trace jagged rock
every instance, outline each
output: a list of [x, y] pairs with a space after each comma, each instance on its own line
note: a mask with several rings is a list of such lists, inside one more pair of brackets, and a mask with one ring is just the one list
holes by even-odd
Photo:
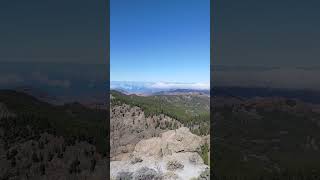
[[133, 178], [133, 173], [131, 172], [120, 172], [116, 178], [116, 180], [132, 180]]
[[134, 164], [144, 161], [139, 157], [134, 157], [131, 161], [132, 164]]
[[171, 171], [174, 171], [178, 169], [183, 169], [184, 167], [185, 166], [178, 161], [176, 160], [172, 160], [174, 161], [169, 161], [167, 164], [167, 169]]
[[172, 153], [185, 152], [198, 152], [200, 147], [201, 147], [202, 141], [201, 137], [198, 136], [191, 133], [189, 129], [185, 127], [182, 127], [176, 130], [172, 130], [165, 132], [159, 137], [151, 138], [146, 140], [142, 140], [136, 145], [134, 153], [137, 154], [147, 156], [152, 156], [159, 155], [160, 150], [162, 155], [171, 155]]
[[[118, 173], [122, 171], [136, 173], [141, 167], [147, 167], [157, 172], [163, 172], [164, 176], [162, 177], [165, 179], [189, 179], [192, 177], [198, 177], [202, 171], [209, 167], [203, 163], [203, 161], [198, 153], [198, 150], [201, 146], [203, 142], [201, 137], [193, 134], [186, 128], [181, 128], [176, 130], [172, 130], [162, 133], [160, 136], [142, 140], [139, 142], [137, 144], [134, 151], [128, 156], [128, 159], [123, 159], [119, 161], [111, 161], [110, 168], [111, 166], [111, 177], [116, 177]], [[171, 177], [165, 176], [168, 172], [172, 171], [174, 170], [176, 177]], [[139, 157], [144, 161], [137, 163], [133, 163], [135, 157]], [[176, 164], [176, 160], [179, 160]], [[169, 169], [167, 166], [169, 163]]]
[[202, 172], [201, 173], [199, 177], [198, 176], [198, 180], [210, 180], [210, 171], [208, 167], [207, 169], [206, 169]]
[[168, 171], [170, 172], [165, 173], [163, 179], [166, 180], [181, 180], [181, 178], [179, 178], [179, 176], [173, 172], [172, 171]]
[[163, 176], [161, 172], [158, 172], [153, 169], [147, 168], [148, 167], [144, 167], [138, 170], [138, 171], [134, 173], [134, 180], [163, 180]]

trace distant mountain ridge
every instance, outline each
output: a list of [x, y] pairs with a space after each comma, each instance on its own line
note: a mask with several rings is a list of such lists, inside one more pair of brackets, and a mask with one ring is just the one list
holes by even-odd
[[174, 89], [172, 90], [162, 91], [152, 94], [155, 95], [178, 95], [189, 94], [193, 94], [206, 95], [210, 96], [210, 90], [205, 90], [189, 89]]
[[29, 86], [20, 86], [13, 89], [13, 90], [31, 95], [31, 96], [36, 97], [40, 100], [54, 104], [59, 104], [59, 100], [60, 102], [63, 100], [58, 99], [58, 97], [50, 95], [48, 92], [44, 91], [43, 91], [39, 88], [37, 88]]
[[224, 86], [217, 86], [212, 88], [212, 95], [215, 96], [219, 96], [234, 97], [240, 99], [244, 98], [265, 97], [280, 97], [292, 99], [296, 99], [307, 102], [319, 104], [320, 102], [320, 92], [315, 91], [311, 90], [291, 89], [269, 88], [255, 87], [240, 87], [234, 86], [230, 87]]
[[190, 91], [188, 92], [197, 91], [202, 91], [207, 93], [205, 94], [209, 94], [209, 84], [203, 83], [191, 83], [169, 82], [144, 82], [122, 81], [111, 81], [110, 84], [110, 89], [124, 92], [126, 94], [133, 94], [150, 95], [167, 92], [180, 91]]

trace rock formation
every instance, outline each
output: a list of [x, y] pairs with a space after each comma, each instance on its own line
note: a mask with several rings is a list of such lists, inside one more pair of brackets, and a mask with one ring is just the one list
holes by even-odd
[[[140, 172], [142, 168], [148, 168], [150, 172], [152, 171], [155, 177], [162, 179], [183, 179], [200, 178], [200, 175], [204, 173], [208, 168], [204, 163], [198, 152], [200, 151], [201, 147], [205, 141], [203, 137], [192, 134], [187, 127], [182, 127], [175, 130], [171, 130], [161, 133], [159, 137], [154, 137], [147, 139], [143, 139], [136, 144], [133, 152], [126, 158], [120, 159], [116, 161], [112, 161], [110, 166], [111, 168], [111, 177], [115, 179], [125, 174], [131, 177], [131, 179], [137, 179], [135, 175]], [[139, 161], [132, 162], [133, 159], [139, 159]], [[161, 175], [161, 177], [157, 176]]]

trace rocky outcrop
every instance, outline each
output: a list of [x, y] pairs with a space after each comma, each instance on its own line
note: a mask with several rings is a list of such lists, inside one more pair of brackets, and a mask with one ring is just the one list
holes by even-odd
[[141, 140], [135, 147], [134, 154], [146, 156], [161, 156], [172, 155], [173, 153], [190, 152], [199, 152], [201, 146], [203, 142], [201, 137], [193, 134], [189, 131], [189, 129], [185, 127], [181, 127], [181, 128], [175, 130], [171, 130], [163, 133], [158, 137], [151, 138], [146, 140]]
[[[160, 174], [162, 179], [187, 179], [200, 177], [200, 176], [208, 167], [203, 161], [198, 152], [200, 151], [201, 147], [205, 141], [202, 137], [192, 134], [189, 129], [185, 127], [180, 128], [175, 130], [171, 130], [161, 133], [159, 137], [155, 137], [139, 141], [136, 145], [133, 152], [128, 157], [128, 159], [124, 159], [117, 161], [111, 161], [111, 177], [115, 179], [120, 176], [128, 175], [126, 176], [132, 175], [132, 179], [135, 179], [134, 174], [142, 168], [146, 167]], [[133, 161], [137, 158], [139, 161]], [[132, 163], [132, 161], [136, 162]]]
[[184, 167], [184, 165], [177, 160], [172, 160], [174, 161], [168, 161], [167, 166], [167, 170], [172, 171], [174, 171], [178, 169], [183, 169]]

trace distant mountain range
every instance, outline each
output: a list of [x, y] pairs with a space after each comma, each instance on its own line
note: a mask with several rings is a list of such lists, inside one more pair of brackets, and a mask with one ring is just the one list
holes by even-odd
[[175, 95], [192, 94], [205, 95], [210, 96], [210, 90], [205, 90], [189, 89], [176, 89], [172, 90], [163, 91], [157, 92], [152, 94], [155, 95]]
[[122, 81], [111, 81], [110, 84], [110, 89], [120, 91], [126, 94], [135, 94], [140, 93], [147, 94], [151, 94], [156, 91], [154, 88], [152, 88], [153, 83], [147, 82], [140, 82]]
[[[250, 87], [228, 86], [213, 86], [211, 90], [212, 92], [211, 96], [219, 96], [234, 97], [240, 99], [252, 98], [257, 97], [280, 97], [300, 100], [306, 102], [320, 104], [320, 92], [314, 90], [304, 89], [289, 89], [279, 88], [257, 87]], [[167, 83], [137, 82], [111, 81], [110, 88], [111, 86], [111, 90], [116, 90], [125, 94], [150, 95], [168, 95], [191, 94], [201, 94], [210, 96], [210, 86], [204, 86], [203, 84], [189, 83]]]
[[33, 62], [0, 62], [0, 89], [9, 89], [27, 93], [44, 101], [56, 104], [75, 101], [89, 103], [96, 102], [103, 103], [107, 97], [106, 89], [109, 89], [108, 84], [109, 75], [107, 72], [104, 65], [98, 64], [65, 63]]
[[292, 99], [297, 99], [306, 102], [319, 104], [320, 102], [320, 92], [312, 90], [304, 89], [289, 89], [273, 88], [251, 87], [238, 87], [234, 86], [234, 87], [221, 86], [219, 87], [213, 87], [212, 92], [212, 96], [223, 96], [239, 98], [239, 99], [244, 98], [265, 97], [280, 97]]
[[110, 84], [110, 89], [112, 90], [116, 90], [126, 94], [139, 94], [146, 95], [163, 94], [168, 95], [166, 94], [183, 93], [192, 93], [190, 92], [197, 93], [195, 92], [203, 93], [208, 95], [209, 93], [209, 84], [203, 83], [188, 83], [166, 82], [142, 82], [122, 81], [111, 81]]

